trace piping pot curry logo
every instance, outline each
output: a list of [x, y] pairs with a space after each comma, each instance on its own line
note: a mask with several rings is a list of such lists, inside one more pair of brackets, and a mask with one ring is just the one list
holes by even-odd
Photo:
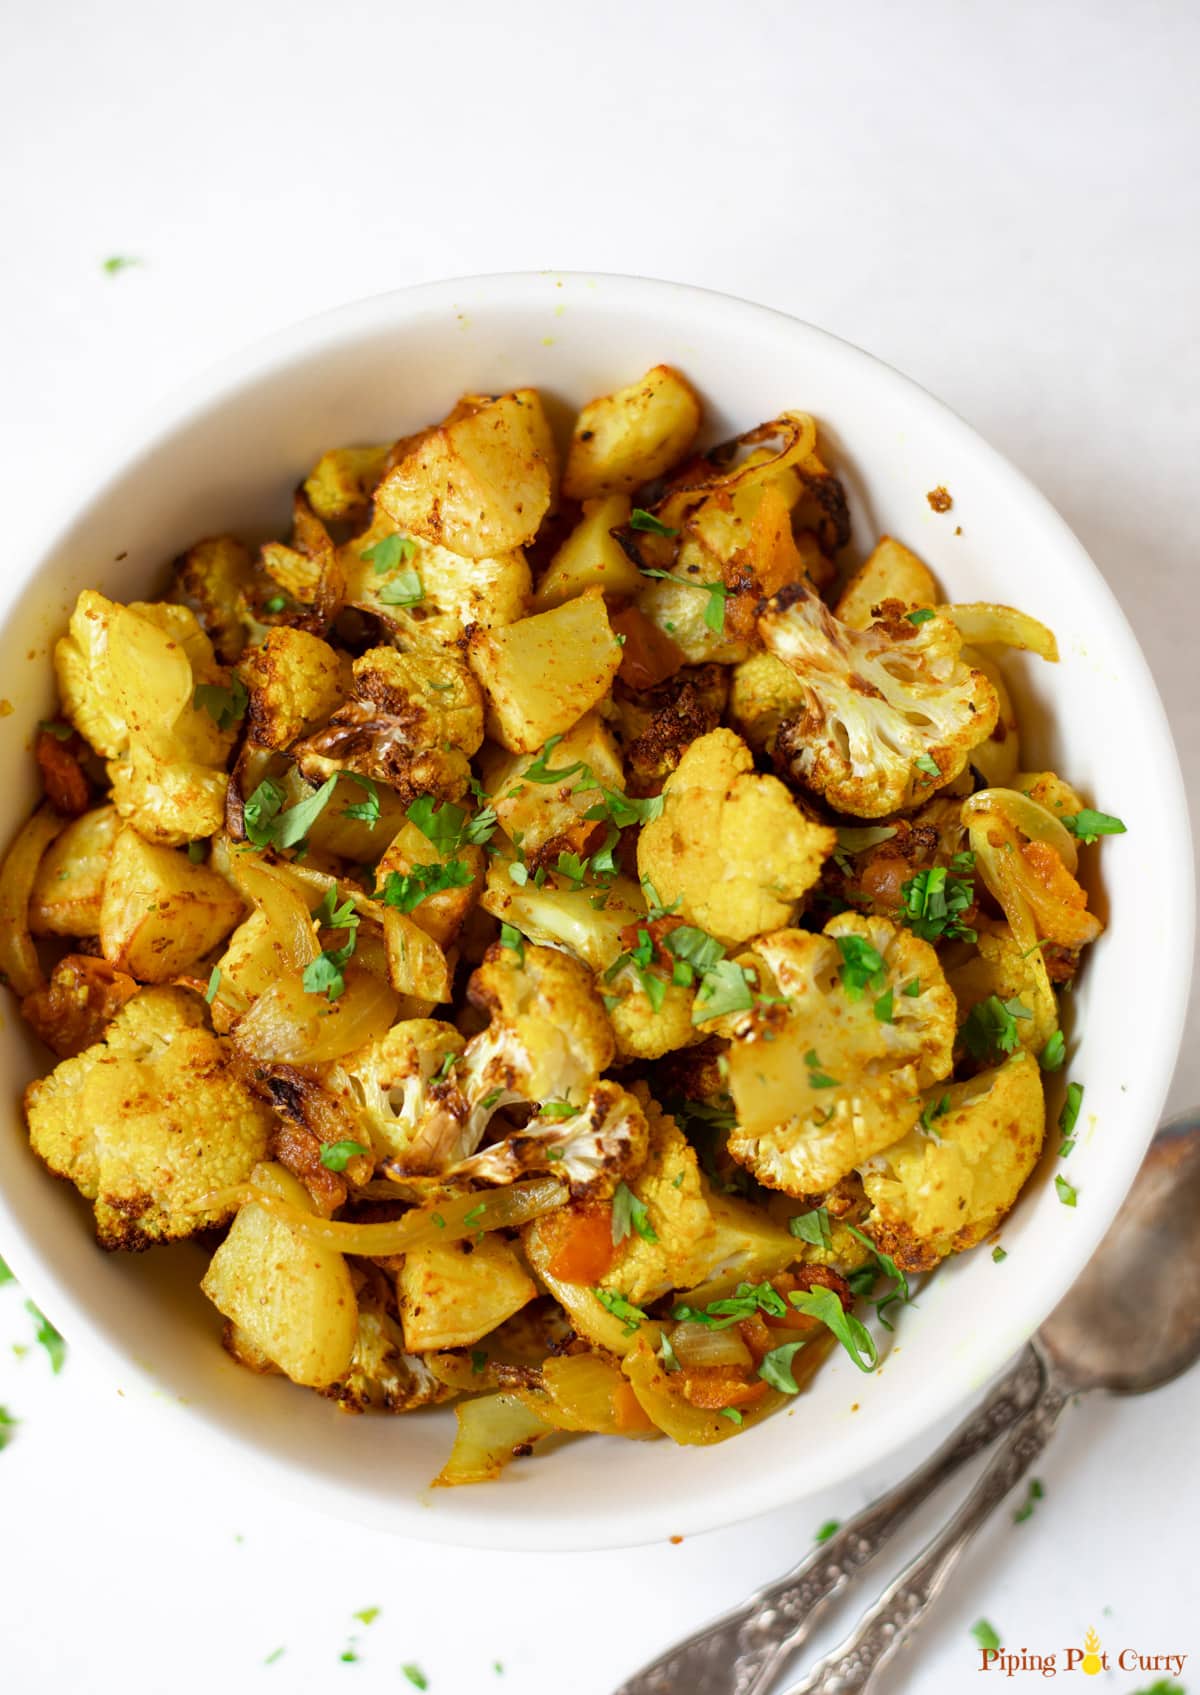
[[984, 1672], [999, 1672], [1009, 1679], [1022, 1673], [1052, 1677], [1061, 1672], [1080, 1672], [1086, 1676], [1113, 1671], [1181, 1675], [1188, 1657], [1188, 1653], [1152, 1653], [1126, 1646], [1112, 1651], [1105, 1649], [1094, 1627], [1089, 1626], [1083, 1638], [1083, 1645], [1045, 1652], [1038, 1652], [1024, 1648], [980, 1647], [978, 1670]]

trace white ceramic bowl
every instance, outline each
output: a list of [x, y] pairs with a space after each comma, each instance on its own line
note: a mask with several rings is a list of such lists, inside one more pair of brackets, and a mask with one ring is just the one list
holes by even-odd
[[[1086, 1084], [1078, 1147], [1069, 1164], [1079, 1207], [1064, 1208], [1053, 1189], [1054, 1145], [1002, 1235], [1009, 1257], [999, 1266], [984, 1249], [945, 1266], [901, 1321], [883, 1370], [865, 1378], [840, 1354], [793, 1407], [737, 1439], [706, 1451], [588, 1437], [542, 1452], [487, 1488], [429, 1491], [449, 1445], [453, 1414], [348, 1418], [311, 1393], [237, 1369], [219, 1347], [220, 1319], [196, 1289], [204, 1259], [187, 1245], [127, 1258], [94, 1247], [85, 1208], [30, 1157], [16, 1100], [20, 1085], [46, 1062], [5, 1006], [0, 1041], [9, 1108], [0, 1127], [0, 1245], [31, 1294], [70, 1338], [123, 1374], [153, 1383], [179, 1411], [178, 1443], [223, 1449], [222, 1463], [338, 1514], [419, 1538], [511, 1548], [600, 1548], [703, 1530], [766, 1510], [846, 1478], [928, 1427], [987, 1379], [1035, 1329], [1081, 1269], [1124, 1198], [1162, 1106], [1181, 1030], [1191, 952], [1191, 857], [1180, 773], [1154, 682], [1118, 606], [1081, 546], [1042, 495], [958, 418], [903, 376], [824, 332], [760, 307], [682, 286], [618, 277], [535, 274], [452, 281], [364, 301], [289, 330], [203, 379], [161, 413], [38, 559], [13, 567], [3, 584], [0, 689], [16, 708], [0, 725], [9, 793], [1, 835], [9, 837], [35, 797], [28, 737], [53, 700], [48, 650], [79, 590], [92, 585], [122, 600], [156, 593], [167, 561], [196, 537], [226, 529], [263, 537], [286, 524], [290, 489], [325, 447], [400, 435], [444, 413], [461, 392], [534, 384], [571, 407], [664, 360], [681, 366], [704, 394], [711, 440], [795, 407], [813, 411], [850, 495], [859, 550], [888, 531], [927, 559], [951, 599], [1011, 602], [1057, 630], [1062, 663], [1007, 659], [1023, 724], [1026, 766], [1054, 765], [1097, 806], [1125, 818], [1129, 834], [1104, 844], [1093, 899], [1110, 922], [1072, 998], [1070, 1076]], [[951, 514], [934, 515], [925, 494], [941, 484], [954, 496]]]

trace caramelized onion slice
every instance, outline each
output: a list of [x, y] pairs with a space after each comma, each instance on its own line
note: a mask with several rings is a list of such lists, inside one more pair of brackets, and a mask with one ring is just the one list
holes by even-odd
[[45, 987], [45, 979], [29, 929], [30, 898], [39, 866], [46, 849], [62, 830], [66, 822], [47, 805], [41, 805], [17, 834], [0, 869], [0, 970], [18, 997], [23, 998]]

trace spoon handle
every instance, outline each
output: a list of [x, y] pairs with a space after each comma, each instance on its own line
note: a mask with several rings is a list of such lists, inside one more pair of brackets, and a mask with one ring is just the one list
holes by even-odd
[[876, 1675], [926, 1616], [965, 1547], [1044, 1449], [1072, 1392], [1050, 1372], [1044, 1372], [1041, 1390], [1035, 1402], [1022, 1417], [954, 1517], [905, 1568], [844, 1641], [785, 1695], [865, 1695], [874, 1688]]
[[843, 1526], [800, 1565], [759, 1592], [742, 1605], [665, 1652], [622, 1684], [615, 1695], [762, 1695], [784, 1660], [806, 1640], [828, 1605], [942, 1483], [1018, 1421], [1033, 1404], [1042, 1386], [1042, 1369], [1032, 1349], [1027, 1347], [993, 1391], [927, 1462]]

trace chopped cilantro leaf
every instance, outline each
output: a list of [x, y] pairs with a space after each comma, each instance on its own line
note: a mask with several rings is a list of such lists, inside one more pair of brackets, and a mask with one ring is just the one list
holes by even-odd
[[804, 1059], [808, 1072], [808, 1082], [810, 1087], [814, 1089], [823, 1089], [839, 1086], [839, 1080], [832, 1078], [821, 1069], [821, 1062], [814, 1048], [809, 1050], [804, 1054]]
[[631, 1335], [639, 1328], [640, 1324], [647, 1316], [643, 1310], [632, 1303], [624, 1296], [614, 1291], [597, 1287], [593, 1289], [595, 1297], [609, 1314], [622, 1321], [625, 1326], [624, 1335]]
[[137, 257], [125, 255], [116, 255], [106, 258], [102, 263], [101, 268], [105, 275], [114, 276], [128, 269], [141, 266], [143, 261]]
[[846, 1312], [838, 1295], [833, 1290], [820, 1286], [815, 1286], [807, 1291], [794, 1290], [789, 1293], [788, 1301], [800, 1311], [823, 1322], [842, 1345], [852, 1361], [860, 1371], [869, 1372], [874, 1369], [878, 1358], [876, 1347], [871, 1334], [857, 1318]]
[[992, 1259], [994, 1263], [1001, 1264], [1007, 1257], [1007, 1251], [998, 1245], [992, 1249]]
[[[309, 796], [271, 818], [267, 840], [280, 850], [296, 846], [304, 839], [332, 796], [338, 780], [336, 773]], [[266, 845], [262, 841], [254, 845]]]
[[212, 684], [197, 684], [193, 697], [193, 703], [196, 708], [206, 711], [222, 731], [230, 729], [244, 717], [248, 701], [248, 693], [240, 678], [234, 674], [228, 687]]
[[486, 1214], [487, 1208], [485, 1202], [480, 1202], [465, 1215], [464, 1214], [463, 1223], [469, 1225], [473, 1225], [481, 1221]]
[[796, 1353], [806, 1345], [806, 1340], [798, 1340], [783, 1344], [768, 1351], [760, 1362], [757, 1375], [774, 1388], [786, 1394], [797, 1394], [799, 1390], [793, 1371], [793, 1361]]
[[614, 1244], [618, 1244], [633, 1232], [649, 1243], [658, 1243], [658, 1237], [649, 1220], [648, 1212], [644, 1203], [629, 1187], [625, 1181], [620, 1180], [613, 1195], [611, 1233]]
[[715, 634], [723, 634], [725, 621], [725, 602], [730, 591], [724, 581], [701, 581], [675, 575], [670, 572], [654, 568], [640, 567], [641, 574], [653, 578], [662, 579], [678, 585], [703, 590], [708, 596], [703, 615], [704, 624]]
[[830, 1519], [824, 1522], [815, 1533], [814, 1541], [819, 1544], [823, 1544], [832, 1538], [840, 1528], [840, 1521]]
[[215, 999], [220, 985], [222, 973], [219, 966], [213, 965], [204, 997], [205, 1001], [211, 1005]]
[[413, 801], [406, 810], [406, 816], [441, 853], [452, 853], [464, 844], [483, 845], [491, 839], [496, 827], [496, 816], [493, 809], [486, 808], [472, 816], [449, 800], [439, 806], [431, 795], [423, 795]]
[[352, 1618], [368, 1626], [379, 1616], [381, 1609], [377, 1606], [367, 1606], [353, 1613]]
[[14, 1429], [19, 1421], [12, 1416], [5, 1407], [0, 1406], [0, 1452], [12, 1441]]
[[1067, 1158], [1075, 1145], [1075, 1133], [1085, 1086], [1075, 1082], [1068, 1082], [1064, 1103], [1059, 1115], [1058, 1126], [1062, 1140], [1059, 1151], [1059, 1157]]
[[546, 785], [564, 781], [570, 777], [582, 774], [585, 786], [590, 786], [593, 774], [585, 761], [575, 761], [568, 765], [552, 769], [548, 763], [549, 756], [563, 739], [562, 733], [549, 738], [530, 765], [520, 773], [520, 781]]
[[450, 889], [468, 887], [473, 879], [469, 866], [463, 861], [453, 859], [447, 862], [414, 865], [408, 873], [389, 871], [381, 895], [377, 890], [377, 898], [381, 898], [383, 903], [403, 913], [411, 912], [426, 899]]
[[66, 1356], [67, 1346], [62, 1336], [32, 1301], [27, 1300], [24, 1307], [36, 1324], [35, 1340], [46, 1352], [49, 1358], [53, 1374], [57, 1375], [61, 1372]]
[[0, 1257], [0, 1287], [15, 1280], [13, 1273], [5, 1261]]
[[203, 841], [196, 840], [188, 842], [186, 851], [189, 861], [195, 864], [204, 863], [206, 855], [206, 845]]
[[424, 598], [424, 587], [421, 577], [415, 569], [406, 566], [377, 590], [377, 598], [382, 605], [408, 608], [420, 604]]
[[917, 757], [913, 762], [915, 769], [933, 778], [942, 776], [941, 769], [930, 755], [924, 754]]
[[974, 904], [974, 885], [970, 882], [949, 874], [945, 868], [936, 866], [918, 872], [902, 885], [900, 920], [921, 939], [932, 941], [942, 938], [976, 941], [978, 932], [962, 923], [959, 915]]
[[894, 1023], [894, 999], [893, 992], [890, 987], [874, 1001], [873, 1008], [874, 1017], [880, 1022], [885, 1023]]
[[288, 597], [281, 593], [270, 596], [263, 604], [263, 609], [267, 614], [276, 615], [284, 611], [288, 604]]
[[507, 923], [501, 922], [500, 941], [502, 946], [515, 952], [517, 956], [519, 964], [524, 965], [524, 939], [520, 932]]
[[1055, 1175], [1055, 1185], [1059, 1200], [1065, 1206], [1073, 1208], [1077, 1206], [1077, 1197], [1078, 1191], [1060, 1174]]
[[721, 959], [707, 971], [696, 997], [691, 1020], [695, 1024], [736, 1012], [751, 1010], [754, 1003], [749, 981], [743, 968], [730, 959]]
[[816, 1208], [806, 1213], [792, 1216], [787, 1226], [791, 1235], [814, 1246], [828, 1251], [832, 1245], [832, 1231], [828, 1213], [825, 1208]]
[[1076, 814], [1063, 816], [1060, 820], [1066, 829], [1086, 845], [1093, 843], [1102, 835], [1112, 835], [1126, 833], [1126, 825], [1118, 818], [1089, 808], [1085, 808]]
[[1013, 1517], [1014, 1524], [1019, 1524], [1028, 1520], [1033, 1514], [1037, 1502], [1043, 1499], [1045, 1494], [1044, 1486], [1039, 1479], [1034, 1478], [1030, 1480], [1025, 1500], [1021, 1507], [1014, 1512]]
[[905, 614], [906, 619], [916, 627], [931, 619], [935, 616], [933, 609], [927, 608], [920, 608]]
[[665, 537], [672, 537], [678, 535], [679, 531], [662, 523], [659, 519], [645, 509], [634, 507], [630, 516], [630, 529]]
[[737, 1408], [730, 1405], [720, 1409], [720, 1415], [736, 1425], [741, 1426], [744, 1421], [744, 1414]]
[[325, 1168], [334, 1172], [343, 1172], [352, 1158], [369, 1153], [368, 1149], [359, 1142], [352, 1140], [343, 1140], [335, 1143], [322, 1145], [320, 1161]]
[[753, 1316], [760, 1310], [776, 1317], [785, 1316], [787, 1308], [783, 1298], [771, 1283], [765, 1281], [755, 1285], [744, 1282], [737, 1285], [733, 1296], [713, 1301], [703, 1308], [695, 1308], [685, 1303], [673, 1308], [673, 1317], [678, 1321], [689, 1321], [704, 1324], [715, 1329], [723, 1329], [742, 1320]]
[[971, 1633], [980, 1647], [985, 1650], [999, 1651], [1001, 1647], [1001, 1640], [994, 1628], [986, 1619], [980, 1619], [972, 1628]]
[[1000, 1056], [1014, 1053], [1019, 1044], [1017, 1020], [1029, 1020], [1033, 1014], [1015, 997], [1003, 1002], [994, 994], [973, 1006], [959, 1033], [969, 1053], [977, 1059], [990, 1063]]
[[74, 733], [73, 727], [67, 723], [50, 720], [40, 720], [38, 724], [39, 730], [50, 735], [59, 742], [69, 740]]
[[678, 960], [685, 962], [702, 975], [710, 971], [725, 958], [726, 949], [716, 939], [700, 928], [684, 924], [668, 932], [663, 939], [663, 945]]
[[361, 787], [366, 792], [367, 800], [348, 804], [342, 808], [342, 816], [364, 822], [373, 830], [378, 823], [381, 815], [380, 799], [378, 789], [374, 781], [370, 778], [351, 771], [341, 771], [338, 775], [347, 778]]
[[682, 1368], [668, 1334], [663, 1331], [657, 1356], [667, 1372], [680, 1372]]
[[884, 960], [877, 950], [864, 938], [853, 933], [835, 938], [843, 962], [838, 973], [848, 999], [859, 1000], [867, 986], [877, 991], [883, 988], [885, 980]]
[[1055, 1030], [1043, 1048], [1039, 1056], [1039, 1065], [1043, 1071], [1052, 1072], [1059, 1070], [1064, 1064], [1066, 1055], [1065, 1039], [1061, 1030]]
[[488, 1362], [488, 1357], [484, 1349], [472, 1349], [470, 1356], [472, 1374], [481, 1375], [485, 1372]]
[[398, 533], [386, 536], [362, 551], [361, 557], [371, 562], [376, 573], [382, 575], [402, 563], [406, 564], [413, 556], [416, 550], [416, 545], [412, 538]]

